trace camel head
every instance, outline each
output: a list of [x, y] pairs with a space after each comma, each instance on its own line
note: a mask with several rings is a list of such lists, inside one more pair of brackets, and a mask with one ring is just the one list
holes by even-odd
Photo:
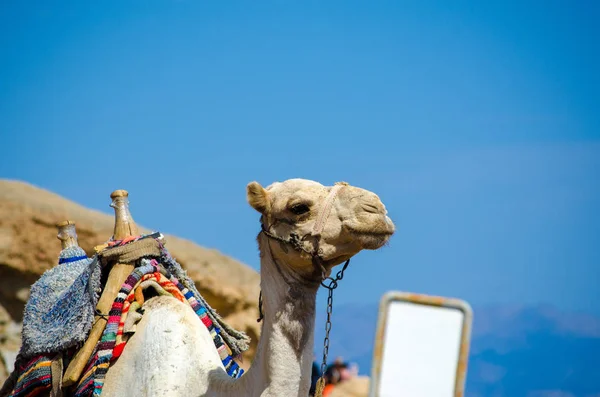
[[335, 266], [345, 261], [364, 249], [373, 250], [380, 248], [387, 242], [395, 230], [395, 226], [387, 214], [387, 210], [377, 195], [367, 190], [341, 183], [331, 186], [325, 186], [313, 181], [302, 179], [292, 179], [282, 182], [276, 182], [265, 188], [255, 181], [247, 185], [247, 198], [250, 205], [261, 214], [261, 221], [264, 234], [271, 237], [269, 246], [275, 259], [283, 262], [299, 275], [308, 276], [315, 271], [313, 253], [317, 252], [327, 273]]

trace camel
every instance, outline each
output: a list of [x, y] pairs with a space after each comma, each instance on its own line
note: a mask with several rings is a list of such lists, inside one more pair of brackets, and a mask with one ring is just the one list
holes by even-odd
[[260, 215], [261, 230], [257, 237], [260, 259], [263, 318], [261, 335], [255, 356], [248, 371], [239, 379], [233, 379], [227, 375], [208, 332], [192, 309], [173, 298], [165, 296], [153, 297], [144, 303], [144, 314], [121, 356], [108, 370], [102, 392], [102, 396], [256, 396], [267, 397], [308, 396], [310, 385], [317, 291], [323, 278], [330, 275], [333, 268], [345, 262], [362, 250], [375, 250], [384, 246], [395, 231], [395, 227], [379, 197], [370, 191], [341, 182], [328, 187], [314, 181], [302, 179], [290, 179], [283, 182], [276, 182], [265, 188], [255, 181], [247, 185], [247, 201]]

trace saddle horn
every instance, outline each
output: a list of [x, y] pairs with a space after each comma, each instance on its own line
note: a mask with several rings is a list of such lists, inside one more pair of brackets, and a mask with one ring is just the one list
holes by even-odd
[[[95, 317], [94, 324], [85, 343], [73, 358], [67, 369], [63, 378], [63, 386], [67, 387], [72, 385], [79, 381], [84, 368], [90, 357], [106, 326], [108, 313], [122, 285], [133, 270], [135, 264], [127, 264], [115, 263], [111, 268], [105, 285], [95, 310], [100, 314]], [[128, 198], [128, 192], [125, 190], [114, 190], [110, 196], [112, 200], [110, 206], [115, 210], [115, 222], [112, 240], [117, 241], [122, 240], [139, 235], [138, 228], [129, 211]], [[99, 251], [107, 246], [99, 246], [94, 248]]]
[[139, 234], [137, 225], [135, 223], [129, 211], [128, 198], [129, 193], [125, 190], [115, 190], [110, 196], [112, 200], [111, 206], [115, 211], [115, 221], [113, 239], [116, 240], [121, 240], [128, 237], [135, 236]]
[[57, 238], [61, 241], [61, 246], [63, 250], [72, 247], [78, 247], [78, 240], [75, 226], [75, 222], [68, 220], [64, 220], [66, 221], [59, 222], [56, 226], [58, 230]]

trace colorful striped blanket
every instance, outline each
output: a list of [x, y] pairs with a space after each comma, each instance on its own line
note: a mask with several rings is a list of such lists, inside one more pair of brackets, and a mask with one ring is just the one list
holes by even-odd
[[17, 366], [20, 374], [12, 391], [9, 395], [11, 397], [15, 397], [36, 396], [51, 389], [52, 385], [52, 375], [51, 371], [52, 357], [45, 355], [39, 355]]
[[129, 337], [136, 321], [141, 317], [137, 311], [143, 303], [142, 289], [152, 287], [156, 290], [159, 295], [170, 295], [181, 302], [189, 304], [209, 331], [228, 375], [234, 378], [239, 378], [244, 372], [232, 357], [220, 334], [220, 330], [213, 323], [207, 314], [207, 310], [200, 302], [194, 294], [185, 287], [170, 273], [154, 259], [142, 259], [140, 267], [136, 268], [126, 280], [115, 300], [109, 313], [107, 325], [94, 353], [88, 362], [74, 395], [77, 397], [100, 396], [106, 375], [110, 365], [121, 355]]

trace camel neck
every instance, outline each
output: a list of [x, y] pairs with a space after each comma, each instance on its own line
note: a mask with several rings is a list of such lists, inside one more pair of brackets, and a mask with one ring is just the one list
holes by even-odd
[[258, 238], [261, 255], [261, 285], [263, 296], [264, 319], [256, 354], [250, 368], [244, 376], [230, 385], [238, 391], [244, 391], [249, 396], [307, 396], [309, 392], [313, 357], [313, 344], [317, 287], [311, 288], [302, 285], [288, 284], [285, 272], [288, 271], [284, 264], [276, 262], [271, 253], [267, 238], [262, 235]]

